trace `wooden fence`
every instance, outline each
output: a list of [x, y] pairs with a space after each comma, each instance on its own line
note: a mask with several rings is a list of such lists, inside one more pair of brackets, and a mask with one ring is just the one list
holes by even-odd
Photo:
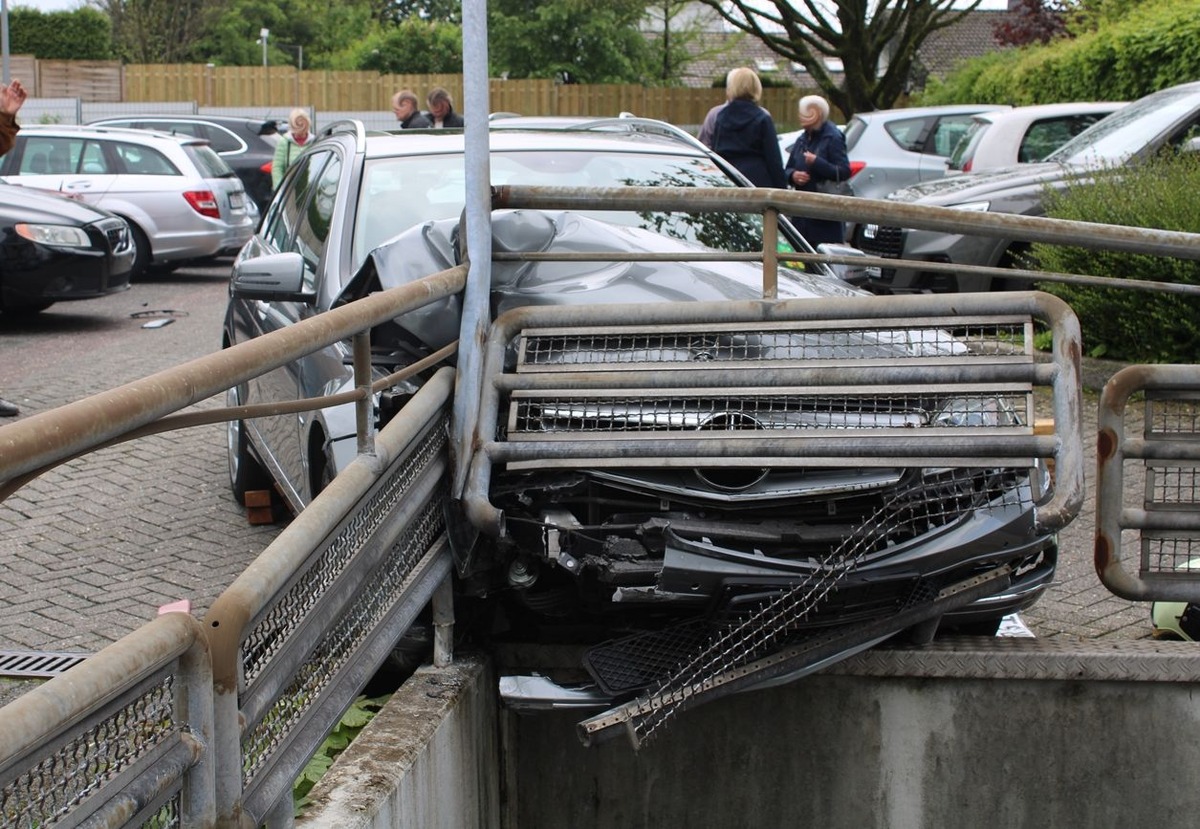
[[[34, 97], [73, 97], [85, 102], [143, 102], [192, 101], [203, 107], [263, 107], [278, 111], [301, 105], [320, 111], [388, 111], [394, 91], [410, 88], [422, 99], [433, 86], [444, 86], [460, 106], [464, 96], [462, 75], [383, 75], [373, 72], [317, 70], [299, 71], [292, 66], [222, 67], [193, 64], [163, 65], [122, 65], [117, 62], [77, 61], [36, 61], [33, 76]], [[492, 80], [489, 85], [489, 110], [534, 115], [565, 115], [614, 116], [623, 111], [687, 126], [699, 124], [710, 107], [723, 100], [723, 90], [711, 88], [649, 87], [634, 84], [566, 85], [549, 80]], [[797, 128], [796, 101], [810, 90], [766, 88], [762, 103], [772, 114], [780, 131]], [[13, 74], [29, 83], [29, 74]]]

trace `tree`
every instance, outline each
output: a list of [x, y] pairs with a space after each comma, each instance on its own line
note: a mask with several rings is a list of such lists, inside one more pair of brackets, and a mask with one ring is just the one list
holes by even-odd
[[558, 78], [567, 83], [616, 83], [639, 82], [655, 73], [650, 67], [651, 47], [638, 27], [645, 11], [645, 0], [607, 0], [603, 5], [587, 0], [494, 0], [489, 5], [489, 54], [492, 74], [516, 78]]
[[362, 42], [380, 29], [373, 17], [373, 7], [369, 0], [347, 0], [331, 3], [326, 0], [224, 0], [209, 18], [203, 34], [193, 46], [192, 59], [222, 65], [256, 65], [262, 61], [262, 46], [259, 37], [261, 28], [268, 28], [267, 55], [270, 66], [298, 65], [302, 47], [304, 68], [334, 68], [339, 54], [350, 44]]
[[111, 24], [106, 16], [94, 8], [82, 7], [76, 10], [45, 13], [32, 9], [18, 7], [11, 10], [9, 17], [10, 41], [11, 52], [19, 54], [31, 54], [40, 59], [87, 60], [107, 60], [113, 58]]
[[381, 22], [399, 24], [412, 18], [423, 20], [456, 23], [462, 23], [462, 0], [379, 0], [378, 18]]
[[412, 18], [364, 39], [353, 51], [353, 64], [355, 69], [376, 71], [382, 74], [455, 74], [463, 72], [462, 37], [461, 25], [428, 21]]
[[[717, 11], [730, 25], [763, 41], [773, 52], [803, 66], [831, 103], [848, 118], [852, 113], [890, 107], [908, 89], [920, 46], [932, 33], [953, 25], [979, 5], [978, 0], [955, 10], [956, 0], [697, 0]], [[843, 86], [839, 87], [827, 67], [826, 59], [838, 60], [843, 69]]]
[[96, 0], [99, 8], [107, 14], [112, 26], [112, 44], [118, 55], [125, 60], [142, 63], [171, 63], [184, 62], [191, 59], [193, 46], [204, 31], [206, 18], [213, 6], [203, 0]]
[[691, 0], [653, 0], [646, 8], [644, 29], [649, 38], [652, 53], [651, 59], [658, 81], [664, 85], [678, 82], [690, 64], [708, 60], [719, 60], [737, 47], [729, 38], [713, 38], [705, 25], [713, 16], [710, 12], [696, 13], [697, 5]]
[[993, 35], [997, 43], [1002, 46], [1022, 46], [1034, 43], [1044, 44], [1053, 39], [1067, 34], [1066, 13], [1070, 5], [1063, 0], [1018, 0], [1015, 8], [1011, 8], [1008, 19], [996, 24]]

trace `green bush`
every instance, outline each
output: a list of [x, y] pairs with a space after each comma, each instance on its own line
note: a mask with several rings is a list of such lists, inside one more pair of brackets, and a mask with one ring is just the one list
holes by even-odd
[[1200, 79], [1200, 0], [1146, 0], [1128, 7], [1122, 17], [1104, 20], [1096, 29], [1046, 44], [1007, 50], [965, 62], [944, 80], [932, 80], [920, 99], [921, 104], [972, 103], [1004, 103], [1018, 105], [1081, 100], [1131, 100], [1169, 86]]
[[[1039, 283], [1038, 288], [1060, 296], [1071, 305], [1080, 321], [1085, 350], [1089, 355], [1136, 362], [1187, 363], [1200, 362], [1200, 297], [1133, 289], [1083, 287], [1061, 283]], [[1194, 197], [1200, 185], [1200, 153], [1166, 153], [1133, 169], [1109, 170], [1089, 181], [1076, 180], [1060, 191], [1046, 193], [1046, 210], [1049, 217], [1118, 225], [1200, 233], [1200, 201]], [[1040, 270], [1119, 278], [1125, 280], [1200, 285], [1200, 261], [1061, 246], [1038, 243], [1032, 246], [1031, 257]]]

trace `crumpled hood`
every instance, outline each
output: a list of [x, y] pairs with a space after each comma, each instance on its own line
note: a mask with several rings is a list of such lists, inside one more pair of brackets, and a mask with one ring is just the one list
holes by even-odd
[[[742, 262], [492, 262], [492, 317], [512, 308], [533, 305], [669, 302], [753, 299], [762, 297], [761, 265]], [[585, 215], [563, 211], [514, 210], [493, 214], [493, 250], [499, 252], [648, 252], [661, 253], [708, 250], [704, 247], [634, 227], [611, 224]], [[383, 290], [394, 288], [457, 265], [458, 220], [440, 220], [414, 227], [374, 250], [343, 294], [348, 299], [367, 288], [374, 276]], [[438, 348], [458, 338], [461, 307], [456, 295], [404, 315], [396, 322], [431, 348]], [[861, 293], [836, 279], [780, 268], [778, 294], [781, 299], [855, 295]]]

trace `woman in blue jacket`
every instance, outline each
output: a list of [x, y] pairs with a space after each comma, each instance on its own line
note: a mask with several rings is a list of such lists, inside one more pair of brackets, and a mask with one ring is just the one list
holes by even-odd
[[771, 115], [758, 104], [762, 94], [761, 80], [751, 68], [741, 67], [731, 71], [727, 77], [726, 94], [728, 102], [717, 115], [714, 131], [712, 149], [733, 165], [757, 187], [785, 188], [786, 184], [776, 131]]
[[[801, 97], [798, 107], [800, 122], [803, 130], [792, 149], [785, 171], [787, 183], [797, 190], [849, 195], [847, 183], [850, 177], [850, 168], [845, 139], [842, 131], [828, 121], [830, 109], [828, 102], [819, 95]], [[839, 221], [792, 216], [792, 222], [812, 246], [824, 243], [843, 243], [845, 233], [844, 224]]]

